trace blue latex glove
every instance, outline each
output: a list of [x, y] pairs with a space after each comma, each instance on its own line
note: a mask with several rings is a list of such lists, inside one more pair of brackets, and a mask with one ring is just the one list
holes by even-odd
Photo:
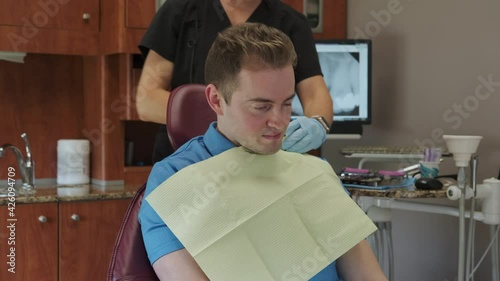
[[298, 117], [291, 121], [288, 127], [286, 132], [286, 136], [282, 144], [282, 149], [286, 151], [304, 153], [313, 149], [319, 148], [323, 143], [326, 139], [326, 133], [324, 129], [320, 123], [315, 119], [307, 117]]

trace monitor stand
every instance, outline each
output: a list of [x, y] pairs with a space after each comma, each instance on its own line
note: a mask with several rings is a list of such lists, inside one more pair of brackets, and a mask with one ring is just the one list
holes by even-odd
[[336, 123], [334, 122], [329, 134], [326, 135], [326, 139], [329, 140], [358, 140], [360, 139], [362, 134], [363, 134], [363, 126], [360, 124], [350, 124]]
[[331, 128], [330, 133], [333, 134], [357, 134], [362, 135], [363, 131], [363, 128], [361, 124], [348, 124], [340, 122], [334, 122]]
[[329, 140], [357, 140], [361, 139], [361, 135], [357, 134], [327, 134], [326, 138], [327, 142]]
[[335, 122], [332, 126], [329, 134], [327, 134], [327, 140], [330, 139], [360, 139], [363, 132], [363, 129], [361, 124], [346, 124], [339, 122]]

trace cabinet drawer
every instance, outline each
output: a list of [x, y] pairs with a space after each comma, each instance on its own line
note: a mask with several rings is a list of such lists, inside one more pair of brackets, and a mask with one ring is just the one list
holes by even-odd
[[111, 255], [118, 231], [130, 201], [131, 200], [112, 200], [77, 202], [64, 202], [59, 204], [59, 229], [60, 233], [59, 246], [59, 280], [71, 280], [75, 281], [82, 280], [105, 280], [108, 266], [111, 258]]
[[[14, 209], [7, 209], [12, 206], [4, 205], [0, 206], [1, 217], [3, 225], [0, 229], [0, 263], [3, 267], [0, 273], [0, 280], [9, 280], [16, 281], [33, 280], [50, 281], [57, 280], [58, 262], [58, 250], [57, 246], [58, 234], [58, 212], [57, 203], [42, 203], [38, 204], [30, 204], [16, 205]], [[6, 216], [12, 211], [15, 216], [9, 218], [16, 219], [16, 221], [7, 221]], [[5, 227], [10, 224], [13, 225], [9, 228]], [[13, 268], [14, 273], [8, 269]]]
[[23, 27], [26, 34], [30, 33], [34, 33], [39, 29], [53, 29], [83, 31], [99, 31], [99, 0], [48, 0], [44, 1], [32, 0], [2, 0], [0, 4], [0, 25], [8, 26]]

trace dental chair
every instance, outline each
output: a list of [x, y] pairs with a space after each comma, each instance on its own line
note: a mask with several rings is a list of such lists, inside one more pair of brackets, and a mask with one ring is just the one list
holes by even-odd
[[[118, 234], [113, 251], [108, 271], [107, 281], [155, 281], [159, 280], [149, 262], [143, 241], [140, 225], [138, 221], [138, 214], [145, 190], [146, 184], [144, 184], [137, 192], [133, 198], [126, 213]], [[205, 85], [197, 84], [186, 84], [178, 87], [172, 91], [168, 101], [166, 119], [167, 120], [168, 136], [174, 149], [175, 150], [181, 146], [190, 139], [194, 137], [205, 133], [210, 123], [216, 120], [216, 115], [207, 103], [204, 92], [205, 90]]]

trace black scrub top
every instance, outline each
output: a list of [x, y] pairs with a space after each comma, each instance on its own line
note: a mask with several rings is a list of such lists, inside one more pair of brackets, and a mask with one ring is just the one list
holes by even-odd
[[[218, 33], [231, 25], [229, 20], [219, 0], [168, 0], [158, 11], [140, 43], [139, 48], [145, 58], [149, 50], [153, 50], [166, 59], [174, 63], [174, 71], [171, 84], [173, 89], [181, 85], [191, 83], [200, 83], [205, 84], [204, 77], [205, 60], [209, 49]], [[298, 61], [295, 70], [295, 79], [296, 83], [313, 76], [322, 75], [312, 33], [305, 16], [278, 0], [263, 0], [248, 20], [248, 22], [259, 22], [279, 29], [291, 38], [298, 56]], [[153, 162], [159, 161], [173, 152], [167, 137], [165, 125], [160, 125], [160, 133], [156, 136]]]

